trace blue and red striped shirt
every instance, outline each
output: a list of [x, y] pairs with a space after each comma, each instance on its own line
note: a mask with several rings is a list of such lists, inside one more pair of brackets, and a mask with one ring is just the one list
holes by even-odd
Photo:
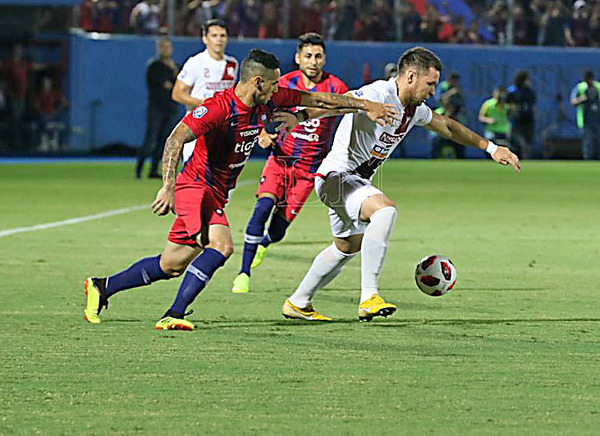
[[[292, 161], [296, 166], [309, 172], [313, 173], [320, 164], [329, 150], [332, 135], [336, 120], [336, 116], [318, 119], [311, 119], [299, 124], [285, 137], [283, 141], [279, 140], [273, 150], [273, 154], [279, 158]], [[348, 89], [344, 82], [329, 73], [323, 72], [321, 80], [315, 87], [311, 88], [306, 87], [302, 78], [302, 73], [299, 69], [280, 77], [279, 86], [292, 89], [311, 92], [322, 92], [342, 94], [346, 93]]]
[[271, 116], [274, 109], [298, 106], [301, 101], [301, 93], [290, 89], [279, 88], [265, 105], [249, 107], [238, 98], [233, 87], [217, 93], [190, 112], [181, 121], [188, 126], [197, 139], [193, 154], [185, 164], [176, 181], [177, 185], [193, 184], [210, 187], [221, 200], [226, 201], [230, 190], [234, 188], [238, 177], [258, 140], [259, 133]]

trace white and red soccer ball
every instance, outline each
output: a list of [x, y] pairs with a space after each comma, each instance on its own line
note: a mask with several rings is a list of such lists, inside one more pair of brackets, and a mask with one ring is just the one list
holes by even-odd
[[425, 257], [417, 264], [415, 272], [415, 280], [418, 287], [423, 293], [432, 296], [441, 296], [451, 291], [455, 285], [457, 277], [457, 272], [455, 266], [447, 257], [440, 255], [431, 255]]

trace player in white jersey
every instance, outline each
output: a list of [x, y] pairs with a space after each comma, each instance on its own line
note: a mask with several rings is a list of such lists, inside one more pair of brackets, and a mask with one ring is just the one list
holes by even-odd
[[499, 146], [483, 138], [457, 121], [431, 111], [423, 102], [433, 95], [443, 66], [434, 53], [422, 47], [416, 47], [406, 51], [398, 61], [398, 76], [387, 81], [378, 81], [351, 92], [353, 96], [378, 102], [394, 104], [400, 114], [399, 121], [393, 126], [381, 126], [371, 121], [362, 113], [345, 115], [337, 129], [331, 151], [317, 170], [315, 182], [315, 190], [321, 201], [329, 207], [330, 224], [334, 240], [333, 244], [319, 253], [299, 286], [283, 305], [284, 317], [311, 320], [332, 320], [314, 310], [311, 301], [316, 292], [336, 277], [347, 262], [361, 251], [361, 295], [358, 313], [360, 320], [370, 321], [375, 316], [387, 317], [396, 310], [396, 306], [385, 301], [378, 295], [378, 277], [383, 264], [396, 217], [396, 206], [383, 192], [370, 183], [377, 169], [391, 154], [414, 125], [423, 126], [444, 137], [463, 145], [473, 146], [487, 151], [495, 161], [503, 165], [511, 165], [516, 171], [520, 171], [520, 161], [508, 148]]
[[[218, 19], [206, 21], [202, 28], [203, 35], [202, 40], [205, 45], [206, 49], [187, 60], [179, 74], [172, 92], [172, 99], [186, 106], [187, 111], [203, 103], [205, 99], [212, 97], [215, 92], [222, 91], [231, 87], [235, 84], [238, 70], [238, 61], [233, 57], [225, 54], [228, 37], [227, 28], [225, 22]], [[183, 157], [185, 162], [189, 157], [194, 149], [195, 141], [184, 145]]]

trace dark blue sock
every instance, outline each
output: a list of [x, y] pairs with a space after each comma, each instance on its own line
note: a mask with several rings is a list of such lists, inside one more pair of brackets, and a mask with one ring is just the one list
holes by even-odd
[[244, 239], [243, 257], [240, 272], [250, 275], [250, 268], [256, 254], [258, 244], [264, 236], [265, 225], [271, 213], [271, 211], [275, 203], [274, 200], [268, 197], [258, 198], [253, 213], [248, 223]]
[[217, 250], [211, 248], [207, 248], [197, 257], [191, 263], [188, 267], [178, 291], [176, 298], [170, 310], [172, 312], [183, 315], [188, 307], [206, 285], [216, 270], [225, 264], [227, 258]]
[[141, 260], [132, 265], [127, 269], [108, 278], [105, 293], [107, 298], [120, 291], [141, 286], [149, 285], [154, 282], [160, 280], [165, 280], [170, 278], [160, 267], [160, 255], [153, 257], [148, 257]]
[[285, 235], [286, 231], [290, 224], [291, 223], [286, 220], [280, 214], [276, 213], [272, 216], [267, 234], [261, 241], [260, 244], [266, 247], [271, 243], [276, 243], [282, 240]]

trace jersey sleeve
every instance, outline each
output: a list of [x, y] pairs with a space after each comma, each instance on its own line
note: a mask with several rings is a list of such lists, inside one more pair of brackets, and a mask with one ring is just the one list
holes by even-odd
[[351, 90], [350, 92], [353, 97], [361, 99], [366, 99], [375, 102], [384, 103], [384, 97], [382, 93], [378, 90], [376, 86], [377, 82], [374, 83], [366, 85], [362, 87], [357, 90]]
[[416, 109], [415, 114], [415, 124], [418, 126], [424, 126], [429, 125], [431, 121], [433, 116], [432, 111], [425, 103], [419, 105]]
[[274, 106], [279, 108], [299, 106], [301, 102], [302, 97], [302, 93], [296, 90], [280, 87], [271, 97], [271, 101], [273, 102]]
[[184, 63], [183, 67], [176, 78], [189, 86], [193, 86], [196, 80], [194, 70], [192, 64], [192, 59], [190, 58]]
[[226, 108], [213, 99], [201, 105], [196, 107], [185, 116], [182, 120], [183, 123], [188, 126], [196, 138], [204, 135], [217, 127], [226, 121], [228, 113]]

